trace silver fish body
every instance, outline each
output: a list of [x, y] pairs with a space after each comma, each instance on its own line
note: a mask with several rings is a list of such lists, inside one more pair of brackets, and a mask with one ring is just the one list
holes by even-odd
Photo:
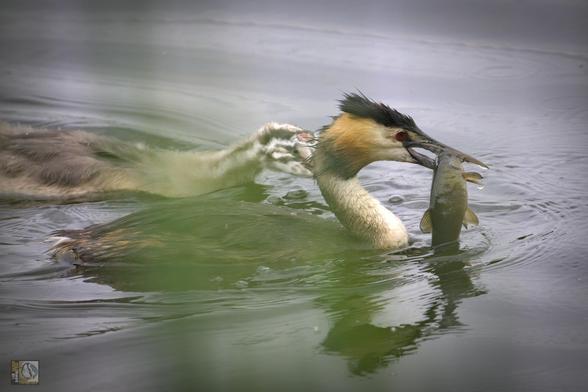
[[478, 224], [478, 219], [468, 206], [468, 197], [466, 181], [478, 183], [481, 177], [478, 173], [464, 173], [462, 163], [464, 159], [449, 153], [443, 153], [438, 156], [432, 184], [430, 198], [430, 205], [421, 221], [420, 227], [423, 232], [432, 232], [432, 245], [435, 246], [459, 240], [462, 225], [473, 224]]

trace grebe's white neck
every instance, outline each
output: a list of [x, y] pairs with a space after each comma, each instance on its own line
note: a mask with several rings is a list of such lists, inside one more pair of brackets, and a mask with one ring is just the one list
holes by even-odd
[[381, 249], [398, 249], [408, 246], [408, 234], [405, 227], [399, 218], [387, 209], [364, 188], [355, 176], [348, 179], [344, 179], [330, 172], [325, 172], [316, 176], [317, 182], [323, 196], [341, 223], [353, 234], [369, 242], [375, 247]]
[[355, 235], [371, 243], [374, 247], [384, 249], [396, 249], [408, 246], [408, 233], [400, 219], [387, 209], [362, 186], [357, 177], [357, 173], [369, 163], [379, 160], [392, 160], [399, 161], [406, 160], [404, 155], [406, 150], [394, 137], [395, 133], [403, 131], [395, 128], [385, 128], [372, 120], [348, 115], [344, 113], [340, 116], [322, 133], [312, 159], [313, 172], [323, 196], [341, 223]]

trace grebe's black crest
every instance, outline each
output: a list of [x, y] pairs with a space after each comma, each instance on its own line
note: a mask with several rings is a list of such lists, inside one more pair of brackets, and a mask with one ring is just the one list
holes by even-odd
[[345, 93], [343, 98], [340, 102], [339, 108], [343, 112], [360, 117], [371, 119], [387, 127], [394, 127], [412, 130], [417, 130], [418, 128], [412, 118], [397, 111], [382, 103], [377, 102], [370, 99], [363, 94], [351, 93]]

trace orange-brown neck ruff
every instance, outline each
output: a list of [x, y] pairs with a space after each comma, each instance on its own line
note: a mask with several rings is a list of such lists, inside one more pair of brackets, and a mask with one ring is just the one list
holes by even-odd
[[343, 113], [335, 119], [331, 125], [323, 132], [316, 154], [318, 160], [319, 172], [328, 171], [346, 179], [353, 177], [364, 167], [373, 161], [371, 152], [374, 150], [373, 139], [370, 135], [380, 125], [372, 119], [359, 117], [347, 113]]

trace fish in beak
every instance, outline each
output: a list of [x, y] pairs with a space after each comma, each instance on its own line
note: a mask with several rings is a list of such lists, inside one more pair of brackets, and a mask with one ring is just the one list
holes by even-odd
[[429, 157], [416, 151], [415, 148], [421, 148], [432, 152], [437, 155], [445, 152], [462, 159], [462, 161], [478, 165], [484, 168], [489, 168], [486, 164], [468, 154], [462, 152], [458, 150], [439, 142], [427, 135], [419, 129], [417, 132], [410, 132], [410, 138], [404, 142], [404, 146], [412, 157], [418, 164], [433, 169], [436, 167], [435, 161]]

